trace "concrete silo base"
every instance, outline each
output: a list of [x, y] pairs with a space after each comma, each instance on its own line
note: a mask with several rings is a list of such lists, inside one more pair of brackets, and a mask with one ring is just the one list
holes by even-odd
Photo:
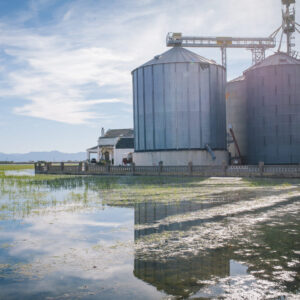
[[189, 162], [191, 162], [195, 165], [212, 166], [217, 165], [221, 165], [225, 162], [228, 163], [228, 152], [224, 150], [215, 150], [213, 151], [216, 157], [215, 161], [207, 150], [175, 150], [173, 151], [162, 151], [140, 152], [133, 152], [133, 160], [136, 166], [154, 166], [158, 165], [161, 160], [165, 166], [181, 166], [188, 165]]

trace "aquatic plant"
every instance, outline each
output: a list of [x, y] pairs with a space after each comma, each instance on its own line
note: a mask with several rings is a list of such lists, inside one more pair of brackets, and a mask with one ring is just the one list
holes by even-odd
[[31, 169], [35, 168], [33, 164], [0, 164], [0, 171], [18, 170]]

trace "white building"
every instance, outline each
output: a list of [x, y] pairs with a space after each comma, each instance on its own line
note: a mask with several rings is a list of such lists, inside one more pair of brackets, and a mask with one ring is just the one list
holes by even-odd
[[132, 155], [134, 151], [134, 138], [132, 137], [129, 138], [125, 137], [121, 137], [117, 143], [114, 150], [114, 165], [122, 165], [123, 163], [123, 159], [126, 158], [126, 159], [131, 158], [132, 160]]
[[97, 162], [102, 161], [110, 162], [115, 165], [122, 165], [123, 159], [130, 155], [134, 152], [134, 146], [133, 129], [109, 129], [105, 134], [104, 128], [101, 129], [101, 135], [98, 139], [97, 146], [87, 149], [87, 159], [90, 160], [91, 158], [91, 154], [96, 154], [97, 158], [96, 157]]

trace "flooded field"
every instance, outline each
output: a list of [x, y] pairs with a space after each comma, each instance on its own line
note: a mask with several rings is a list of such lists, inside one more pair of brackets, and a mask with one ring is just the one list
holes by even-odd
[[124, 177], [94, 177], [39, 175], [34, 176], [33, 170], [26, 166], [0, 166], [0, 299], [209, 299], [300, 299], [300, 180], [249, 179], [231, 178]]

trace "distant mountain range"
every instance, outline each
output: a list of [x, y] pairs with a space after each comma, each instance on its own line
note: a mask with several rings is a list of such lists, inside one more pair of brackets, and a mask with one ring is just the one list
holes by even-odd
[[23, 154], [10, 154], [0, 153], [0, 162], [8, 161], [19, 162], [41, 161], [61, 162], [62, 161], [81, 161], [86, 159], [86, 153], [84, 152], [72, 153], [65, 153], [57, 151], [52, 151], [48, 152], [31, 152]]

